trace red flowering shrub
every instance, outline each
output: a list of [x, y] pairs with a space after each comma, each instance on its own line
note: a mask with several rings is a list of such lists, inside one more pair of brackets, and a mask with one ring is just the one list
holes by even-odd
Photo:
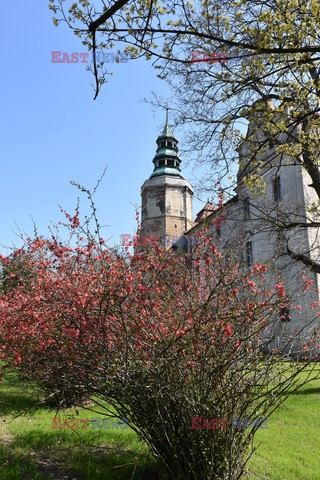
[[[63, 245], [56, 240], [31, 239], [15, 257], [22, 255], [33, 273], [27, 280], [17, 272], [15, 286], [0, 297], [0, 354], [5, 368], [18, 372], [21, 378], [36, 381], [60, 404], [72, 404], [92, 395], [108, 401], [115, 409], [120, 418], [126, 418], [139, 436], [147, 442], [155, 456], [161, 460], [170, 478], [178, 480], [238, 479], [242, 476], [250, 442], [258, 426], [247, 430], [224, 428], [191, 430], [192, 418], [230, 419], [234, 417], [253, 419], [265, 417], [283, 401], [295, 377], [290, 363], [281, 363], [281, 350], [276, 357], [262, 353], [272, 341], [272, 335], [261, 335], [274, 319], [272, 311], [282, 303], [282, 286], [278, 284], [269, 291], [265, 284], [265, 266], [257, 265], [245, 273], [237, 261], [227, 260], [211, 239], [204, 236], [191, 256], [157, 247], [141, 251], [134, 256], [109, 250], [101, 240], [79, 241], [75, 246]], [[9, 270], [13, 258], [1, 258]], [[71, 216], [73, 229], [77, 230], [79, 223]]]

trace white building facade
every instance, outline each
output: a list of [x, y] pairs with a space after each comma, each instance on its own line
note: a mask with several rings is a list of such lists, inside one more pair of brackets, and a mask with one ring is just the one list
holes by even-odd
[[[151, 235], [156, 231], [160, 234], [173, 234], [192, 239], [203, 225], [204, 220], [209, 223], [213, 221], [211, 229], [215, 232], [223, 249], [231, 246], [247, 269], [256, 263], [267, 265], [267, 280], [272, 286], [279, 282], [284, 282], [289, 307], [283, 307], [279, 313], [280, 322], [277, 327], [280, 338], [289, 333], [300, 331], [301, 345], [296, 345], [298, 350], [318, 325], [319, 275], [298, 259], [300, 254], [313, 259], [320, 264], [320, 228], [308, 228], [307, 223], [315, 219], [311, 208], [318, 203], [318, 199], [311, 185], [311, 178], [298, 162], [281, 154], [275, 154], [275, 143], [269, 141], [260, 127], [263, 120], [263, 111], [260, 117], [250, 121], [246, 137], [239, 149], [239, 171], [237, 180], [236, 195], [227, 202], [222, 209], [216, 210], [209, 202], [199, 213], [194, 223], [191, 218], [192, 206], [192, 187], [181, 175], [155, 166], [156, 175], [145, 182], [142, 188], [142, 235]], [[218, 216], [222, 218], [218, 228], [214, 220]], [[286, 138], [278, 138], [276, 143], [288, 141]], [[156, 228], [151, 225], [157, 219]], [[169, 137], [176, 140], [170, 131]], [[161, 203], [163, 208], [159, 214]]]

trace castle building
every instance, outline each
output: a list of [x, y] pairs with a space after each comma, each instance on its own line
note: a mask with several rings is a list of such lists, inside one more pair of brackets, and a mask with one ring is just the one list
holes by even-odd
[[[307, 268], [303, 262], [299, 261], [299, 255], [305, 255], [320, 263], [320, 228], [301, 228], [301, 224], [311, 221], [310, 207], [314, 204], [318, 204], [308, 173], [293, 159], [276, 153], [275, 145], [261, 127], [264, 113], [263, 108], [272, 108], [272, 104], [262, 107], [261, 115], [249, 120], [247, 134], [239, 149], [239, 170], [237, 178], [236, 194], [218, 211], [209, 201], [192, 222], [192, 185], [182, 176], [180, 168], [181, 161], [178, 156], [177, 141], [169, 127], [167, 118], [163, 133], [157, 139], [158, 148], [153, 160], [154, 169], [149, 179], [143, 184], [141, 192], [142, 200], [141, 235], [156, 235], [161, 238], [172, 235], [170, 245], [179, 245], [179, 238], [193, 238], [206, 222], [209, 226], [209, 233], [213, 234], [223, 249], [229, 248], [240, 260], [246, 269], [257, 263], [268, 265], [267, 280], [272, 286], [280, 281], [284, 283], [291, 307], [283, 307], [279, 313], [279, 339], [285, 334], [302, 329], [300, 342], [313, 331], [317, 322], [316, 311], [311, 307], [320, 302], [319, 291], [319, 275]], [[259, 171], [260, 188], [252, 188], [247, 180], [254, 171]], [[276, 141], [284, 143], [287, 139], [280, 136]], [[215, 222], [216, 217], [221, 217], [223, 221]], [[252, 150], [259, 146], [253, 156]], [[192, 249], [191, 241], [187, 246]], [[307, 281], [309, 288], [305, 288]]]

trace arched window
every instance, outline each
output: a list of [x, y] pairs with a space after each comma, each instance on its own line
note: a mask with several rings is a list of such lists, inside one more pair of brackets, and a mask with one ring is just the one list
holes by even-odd
[[245, 258], [246, 264], [249, 268], [253, 263], [253, 254], [252, 243], [253, 242], [250, 241], [246, 242], [245, 251]]
[[281, 201], [283, 196], [282, 193], [282, 188], [280, 176], [276, 176], [273, 182], [273, 190], [274, 200], [277, 202]]

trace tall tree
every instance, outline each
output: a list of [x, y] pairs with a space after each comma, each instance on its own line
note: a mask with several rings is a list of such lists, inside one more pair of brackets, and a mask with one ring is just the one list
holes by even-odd
[[[251, 184], [260, 179], [259, 161], [264, 157], [264, 165], [272, 167], [272, 158], [278, 154], [282, 166], [300, 165], [310, 175], [310, 185], [314, 192], [316, 200], [311, 207], [310, 217], [296, 218], [288, 217], [288, 222], [278, 222], [277, 227], [285, 231], [295, 228], [317, 229], [320, 223], [313, 214], [317, 213], [320, 200], [320, 176], [318, 153], [320, 144], [319, 85], [319, 28], [320, 12], [318, 0], [308, 0], [302, 4], [296, 0], [283, 1], [279, 0], [240, 0], [236, 2], [223, 0], [218, 3], [212, 0], [196, 1], [154, 1], [150, 0], [102, 2], [84, 0], [72, 3], [64, 0], [50, 0], [50, 7], [58, 17], [55, 22], [65, 21], [93, 52], [123, 43], [133, 59], [143, 55], [152, 60], [161, 78], [167, 79], [173, 90], [171, 107], [175, 114], [176, 124], [191, 126], [187, 144], [193, 159], [215, 167], [213, 174], [207, 176], [212, 189], [214, 177], [229, 176], [234, 161], [238, 159], [237, 150], [244, 138], [241, 123], [247, 123], [248, 117], [256, 118], [261, 108], [260, 100], [267, 106], [271, 99], [273, 107], [259, 124], [264, 136], [258, 140], [247, 138], [247, 142], [251, 141], [250, 156], [246, 161], [246, 168], [249, 172]], [[287, 253], [319, 272], [320, 265], [317, 260], [310, 260], [310, 255], [298, 253], [288, 246]], [[107, 73], [103, 64], [95, 61], [93, 67], [96, 83], [96, 97]], [[267, 147], [271, 141], [275, 147], [270, 155]]]

